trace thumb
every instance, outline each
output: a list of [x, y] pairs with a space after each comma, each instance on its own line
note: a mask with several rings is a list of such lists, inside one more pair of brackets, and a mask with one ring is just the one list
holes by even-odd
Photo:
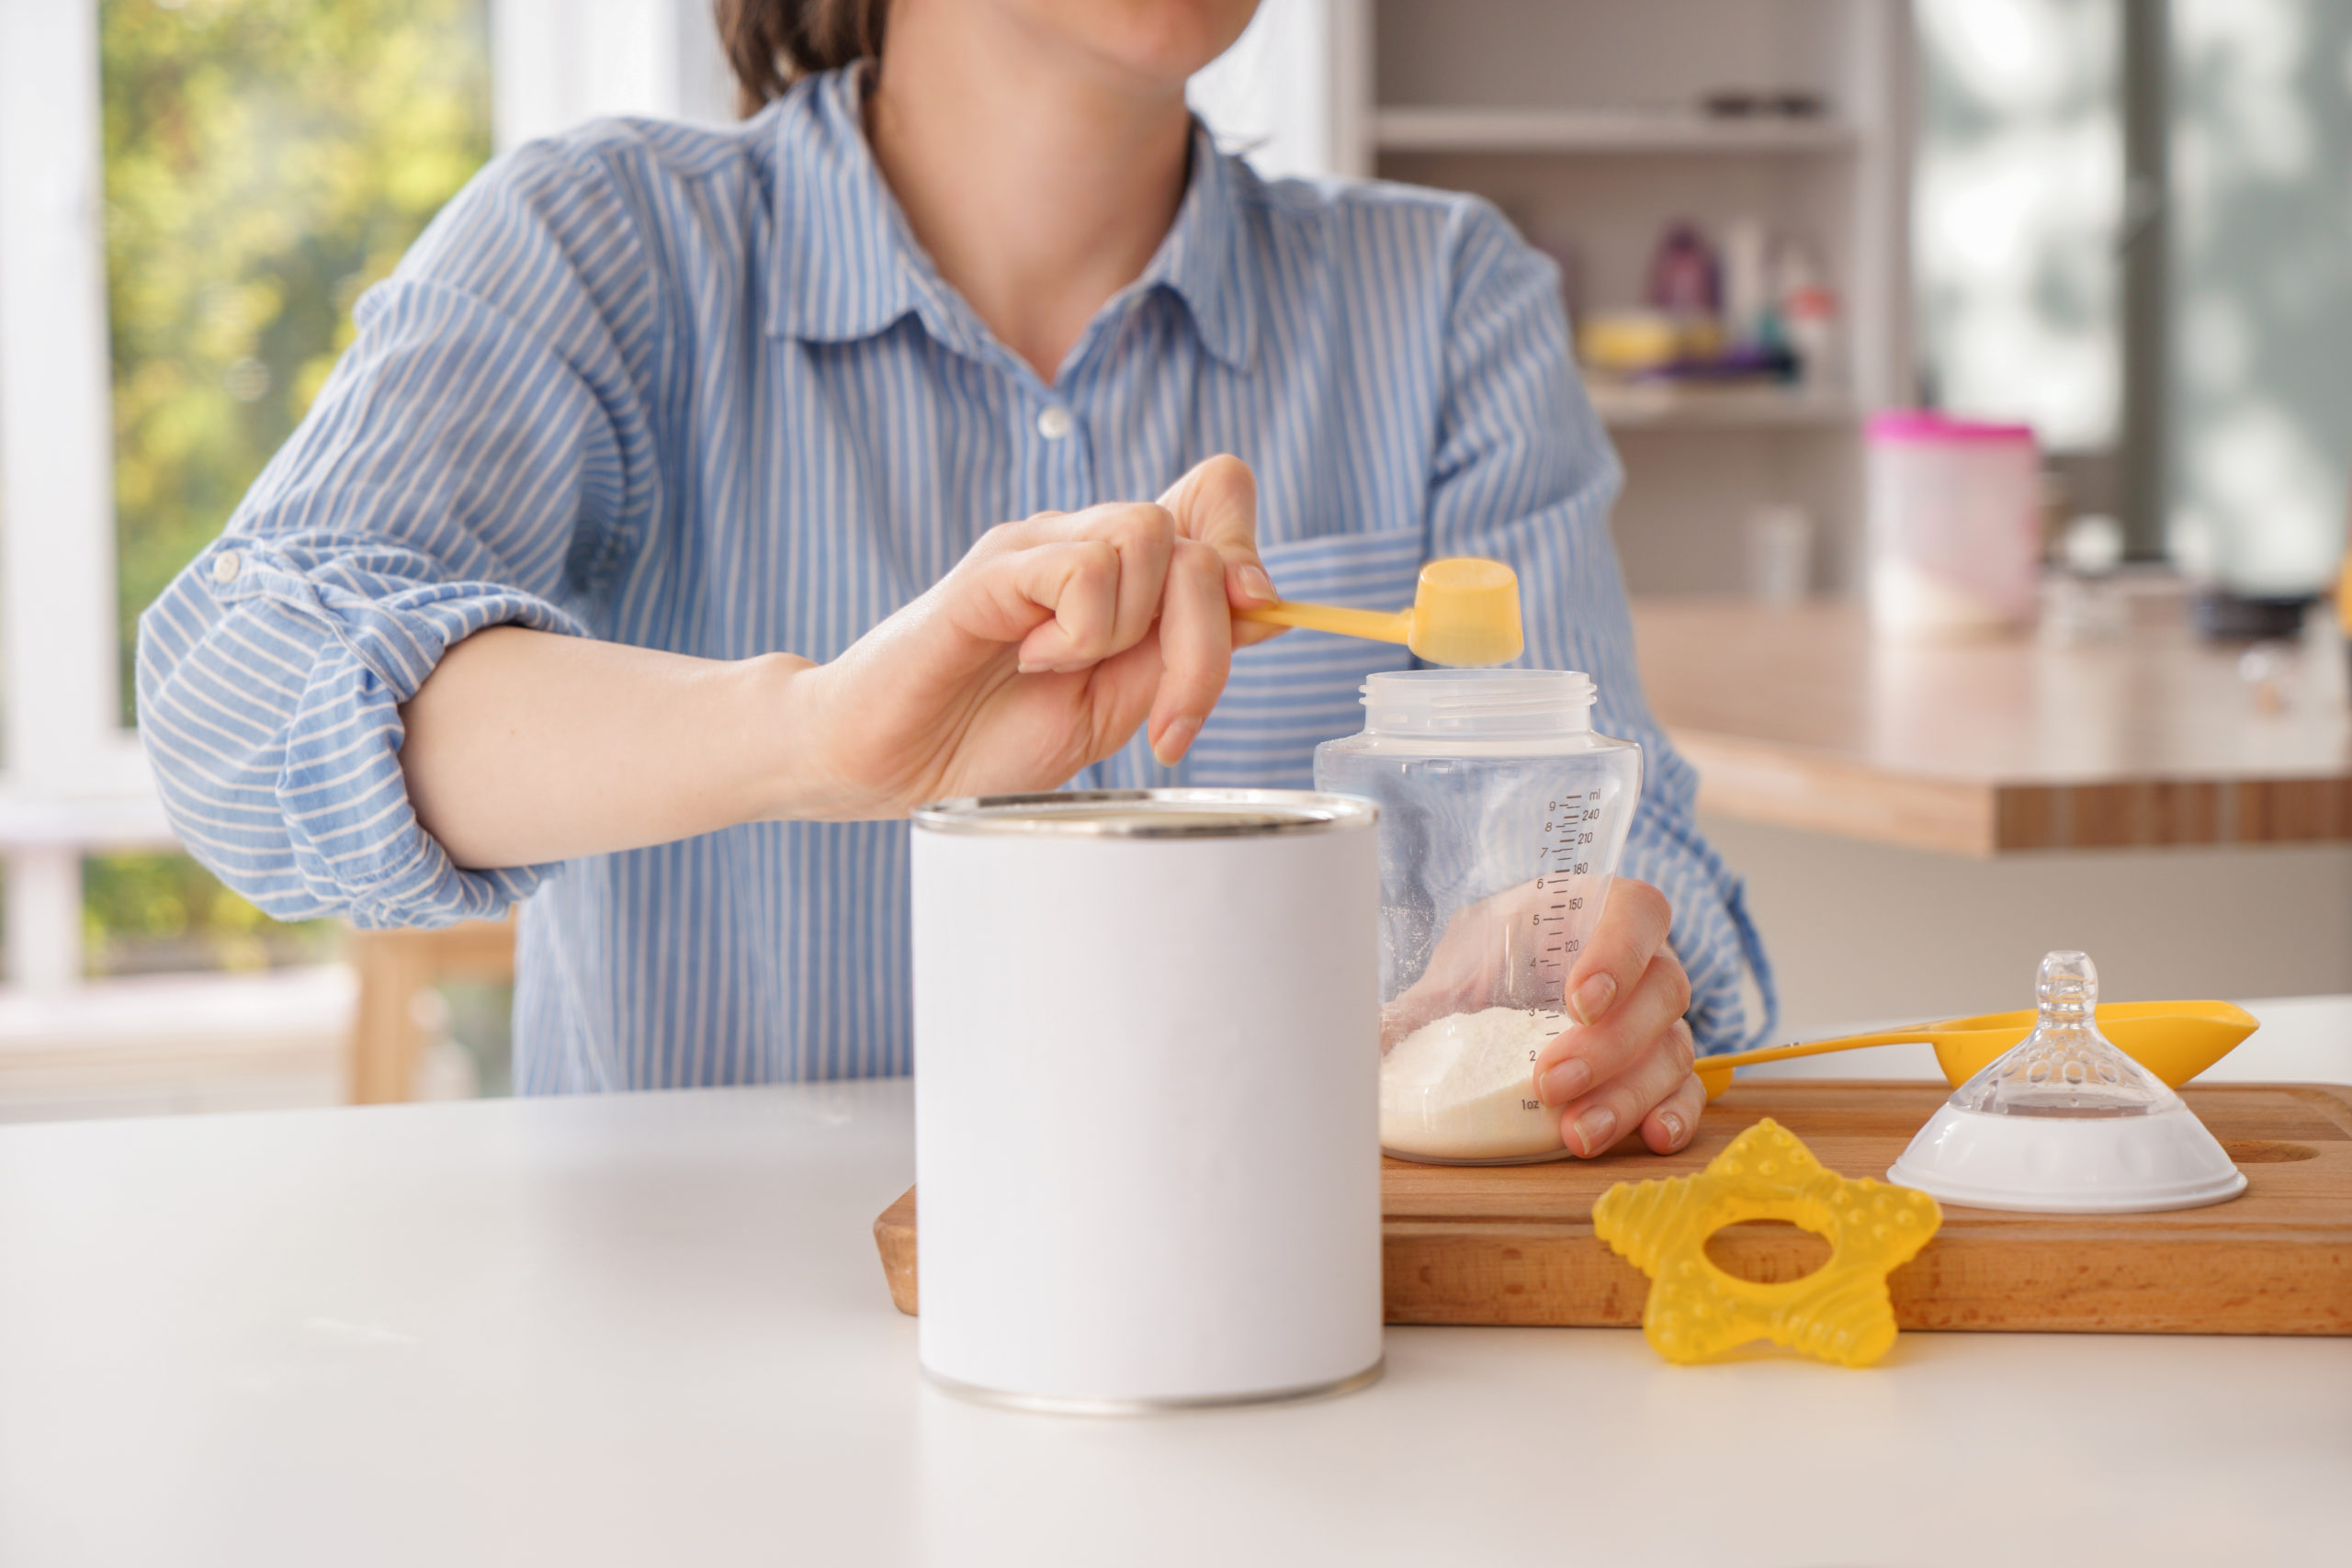
[[1279, 598], [1258, 553], [1256, 521], [1257, 490], [1253, 473], [1244, 462], [1230, 454], [1220, 454], [1196, 464], [1159, 498], [1159, 504], [1172, 513], [1179, 535], [1212, 545], [1222, 561], [1227, 603], [1235, 609]]

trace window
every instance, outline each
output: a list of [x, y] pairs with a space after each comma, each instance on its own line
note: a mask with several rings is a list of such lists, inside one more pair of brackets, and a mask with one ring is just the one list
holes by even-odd
[[[178, 570], [219, 532], [260, 469], [300, 419], [352, 333], [351, 309], [360, 292], [386, 275], [432, 217], [489, 156], [492, 121], [486, 0], [103, 0], [98, 8], [106, 307], [109, 336], [119, 705], [122, 723], [131, 723], [137, 618]], [[93, 974], [259, 965], [320, 958], [332, 949], [328, 932], [279, 927], [177, 854], [128, 852], [84, 863], [84, 967]]]
[[277, 927], [174, 852], [130, 732], [136, 616], [221, 526], [258, 470], [300, 417], [351, 333], [350, 307], [491, 152], [490, 0], [48, 0], [0, 13], [0, 629], [6, 643], [6, 792], [0, 792], [0, 849], [7, 852], [7, 966], [12, 978], [58, 986], [88, 972], [249, 965], [321, 956], [329, 933]]
[[292, 931], [266, 920], [175, 852], [130, 728], [134, 621], [145, 604], [223, 524], [254, 476], [300, 416], [351, 332], [349, 308], [492, 151], [604, 112], [729, 118], [732, 99], [706, 0], [0, 0], [0, 859], [5, 859], [6, 976], [62, 987], [83, 976], [176, 967], [244, 967], [324, 955], [333, 927]]
[[2174, 0], [2171, 16], [2172, 202], [2170, 332], [2175, 345], [2173, 549], [2185, 565], [2247, 593], [2305, 593], [2330, 580], [2345, 548], [2346, 478], [2352, 464], [2352, 268], [2346, 240], [2352, 231], [2352, 182], [2346, 181], [2344, 149], [2352, 142], [2352, 8], [2326, 0]]
[[2352, 330], [2352, 269], [2345, 261], [2352, 197], [2333, 152], [2352, 139], [2352, 11], [2329, 0], [1920, 0], [1920, 139], [1915, 181], [1915, 257], [1928, 397], [1962, 414], [2033, 422], [2080, 510], [2120, 512], [2138, 553], [2167, 553], [2185, 571], [2247, 594], [2304, 594], [2329, 580], [2343, 551], [2347, 474], [2352, 471], [2352, 360], [2339, 347]]
[[107, 322], [110, 326], [119, 674], [124, 723], [130, 719], [136, 617], [221, 526], [263, 465], [299, 422], [352, 333], [350, 310], [359, 292], [386, 275], [429, 220], [489, 156], [492, 135], [486, 0], [105, 0], [100, 6]]
[[2120, 364], [2115, 254], [2125, 179], [2118, 71], [2121, 37], [2118, 0], [1928, 0], [1917, 9], [1921, 45], [1920, 137], [1915, 169], [1916, 283], [1922, 308], [1922, 353], [1939, 404], [1962, 415], [2033, 423], [2045, 446], [2064, 452], [2105, 449], [2117, 438]]

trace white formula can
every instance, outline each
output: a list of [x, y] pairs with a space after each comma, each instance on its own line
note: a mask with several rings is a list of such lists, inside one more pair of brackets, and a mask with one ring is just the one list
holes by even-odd
[[920, 1359], [928, 1376], [957, 1392], [1030, 1406], [1102, 1412], [1272, 1400], [1342, 1392], [1376, 1378], [1381, 1359], [1376, 809], [1354, 797], [1285, 791], [1186, 789], [1058, 793], [944, 802], [916, 813], [912, 856]]

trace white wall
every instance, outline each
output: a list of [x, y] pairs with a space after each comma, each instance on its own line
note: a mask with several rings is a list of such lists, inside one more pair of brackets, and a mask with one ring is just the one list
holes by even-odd
[[499, 152], [601, 116], [639, 116], [718, 122], [734, 118], [732, 83], [718, 44], [710, 0], [493, 0], [494, 141]]
[[1359, 21], [1353, 0], [1264, 0], [1243, 36], [1223, 55], [1193, 77], [1186, 96], [1226, 150], [1242, 152], [1260, 173], [1273, 177], [1362, 173], [1353, 104]]

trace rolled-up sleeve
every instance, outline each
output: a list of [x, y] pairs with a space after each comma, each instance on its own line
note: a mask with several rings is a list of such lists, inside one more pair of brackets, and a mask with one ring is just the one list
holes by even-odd
[[493, 914], [531, 891], [547, 867], [460, 870], [421, 827], [404, 789], [400, 712], [452, 645], [495, 624], [582, 636], [584, 613], [651, 513], [655, 485], [646, 389], [660, 371], [660, 289], [618, 186], [592, 142], [531, 146], [486, 170], [435, 221], [392, 276], [360, 300], [355, 338], [304, 420], [211, 544], [141, 617], [137, 686], [141, 735], [170, 818], [191, 852], [232, 886], [281, 919], [340, 913], [365, 926], [428, 925]]
[[[1599, 688], [1596, 728], [1643, 746], [1644, 790], [1627, 843], [1623, 873], [1657, 884], [1673, 906], [1672, 940], [1693, 984], [1689, 1017], [1701, 1052], [1733, 1051], [1770, 1032], [1777, 1005], [1771, 972], [1736, 879], [1699, 833], [1693, 817], [1696, 773], [1670, 745], [1647, 707], [1636, 668], [1629, 610], [1608, 522], [1623, 473], [1571, 364], [1556, 271], [1484, 202], [1464, 202], [1456, 212], [1453, 303], [1444, 346], [1446, 393], [1438, 433], [1430, 511], [1432, 553], [1488, 556], [1512, 565], [1521, 581], [1529, 666], [1587, 671]], [[1765, 1015], [1751, 1031], [1743, 993], [1751, 976]]]

